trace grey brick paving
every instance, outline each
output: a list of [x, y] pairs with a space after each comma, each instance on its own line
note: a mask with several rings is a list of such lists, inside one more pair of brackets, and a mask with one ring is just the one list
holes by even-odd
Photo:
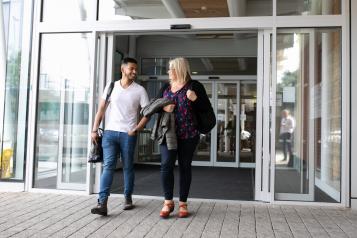
[[162, 200], [142, 199], [134, 199], [135, 209], [127, 211], [122, 211], [123, 198], [109, 197], [109, 214], [106, 218], [90, 214], [90, 210], [96, 203], [96, 196], [85, 196], [32, 193], [0, 193], [0, 238], [11, 237], [66, 237], [77, 238], [86, 237], [98, 237], [155, 238], [159, 237], [172, 238], [180, 237], [201, 238], [259, 237], [264, 238], [279, 237], [283, 238], [290, 237], [296, 237], [300, 238], [310, 237], [314, 238], [319, 237], [357, 237], [357, 211], [345, 208], [316, 206], [271, 205], [262, 203], [218, 202], [200, 201], [196, 200], [188, 203], [191, 214], [188, 218], [181, 219], [177, 217], [178, 205], [168, 219], [161, 219], [158, 214], [162, 206]]

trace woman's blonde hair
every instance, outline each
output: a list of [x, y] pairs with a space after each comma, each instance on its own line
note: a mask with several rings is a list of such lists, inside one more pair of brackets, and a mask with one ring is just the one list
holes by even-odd
[[187, 82], [191, 79], [190, 74], [190, 67], [188, 62], [187, 59], [180, 57], [176, 58], [175, 58], [169, 61], [169, 68], [175, 70], [178, 82], [182, 83], [186, 83]]

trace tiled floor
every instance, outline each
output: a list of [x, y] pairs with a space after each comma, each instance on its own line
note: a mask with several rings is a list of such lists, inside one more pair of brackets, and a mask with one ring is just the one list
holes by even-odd
[[103, 217], [90, 214], [90, 208], [96, 204], [96, 196], [61, 195], [55, 194], [27, 193], [0, 193], [0, 237], [154, 237], [249, 237], [305, 237], [357, 237], [357, 211], [333, 207], [272, 205], [252, 202], [218, 202], [194, 201], [189, 203], [189, 210], [193, 213], [190, 217], [183, 219], [176, 218], [177, 208], [169, 219], [160, 219], [159, 214], [162, 204], [162, 200], [140, 199], [134, 199], [136, 208], [129, 211], [123, 211], [121, 206], [123, 199], [118, 197], [110, 197], [109, 204], [109, 216]]

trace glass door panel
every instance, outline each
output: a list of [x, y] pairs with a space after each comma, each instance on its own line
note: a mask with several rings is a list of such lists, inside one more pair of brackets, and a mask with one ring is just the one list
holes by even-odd
[[276, 135], [275, 146], [275, 200], [297, 200], [327, 202], [340, 202], [341, 176], [341, 142], [342, 132], [341, 111], [341, 34], [339, 28], [330, 28], [328, 29], [313, 29], [279, 30], [277, 36], [277, 66], [275, 131]]
[[217, 135], [217, 145], [216, 162], [223, 163], [228, 166], [235, 166], [237, 161], [236, 148], [236, 142], [237, 120], [237, 83], [217, 83], [217, 89], [216, 87], [217, 95]]
[[73, 189], [84, 190], [86, 181], [88, 133], [89, 129], [89, 98], [91, 77], [90, 76], [91, 57], [89, 48], [90, 42], [90, 34], [84, 33], [75, 33], [71, 34], [43, 34], [41, 40], [41, 48], [37, 105], [36, 132], [36, 142], [34, 174], [34, 188], [41, 188], [64, 189]]
[[[255, 136], [256, 124], [257, 90], [257, 84], [254, 82], [242, 82], [240, 85], [240, 134], [239, 141], [240, 139], [239, 148], [239, 162], [241, 166], [243, 162], [244, 163], [255, 163]], [[254, 167], [254, 164], [250, 164], [250, 166]]]

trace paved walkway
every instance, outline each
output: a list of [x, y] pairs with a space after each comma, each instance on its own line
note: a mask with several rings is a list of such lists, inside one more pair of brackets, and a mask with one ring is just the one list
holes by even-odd
[[90, 209], [96, 202], [96, 196], [87, 196], [29, 193], [0, 193], [0, 237], [147, 237], [155, 238], [162, 237], [172, 238], [177, 237], [260, 237], [264, 238], [277, 237], [357, 237], [357, 211], [339, 208], [303, 206], [283, 206], [254, 203], [201, 202], [197, 201], [189, 202], [189, 208], [193, 215], [182, 220], [176, 217], [177, 209], [169, 219], [160, 219], [159, 217], [162, 201], [147, 199], [134, 199], [136, 208], [129, 211], [123, 211], [121, 205], [124, 199], [117, 197], [111, 197], [109, 201], [110, 211], [108, 217], [102, 217], [90, 214]]

